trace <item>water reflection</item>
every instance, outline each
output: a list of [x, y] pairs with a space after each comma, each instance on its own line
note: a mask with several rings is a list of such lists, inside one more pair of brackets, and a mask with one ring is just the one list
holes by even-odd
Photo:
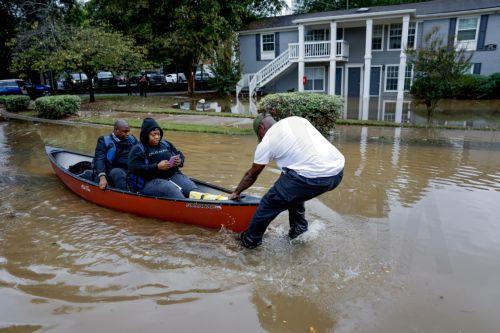
[[[107, 127], [67, 127], [10, 122], [0, 124], [0, 299], [0, 322], [19, 325], [29, 325], [55, 331], [89, 331], [104, 327], [116, 332], [133, 329], [164, 330], [165, 321], [178, 331], [225, 331], [236, 328], [240, 331], [308, 331], [311, 327], [318, 332], [363, 330], [365, 320], [369, 323], [364, 332], [372, 331], [375, 326], [386, 332], [396, 320], [380, 323], [381, 301], [409, 308], [418, 298], [417, 308], [438, 308], [447, 314], [446, 322], [453, 323], [464, 315], [449, 303], [429, 304], [435, 292], [446, 293], [446, 299], [460, 298], [464, 289], [476, 289], [490, 309], [498, 309], [498, 298], [475, 281], [489, 281], [488, 277], [498, 276], [498, 265], [477, 263], [482, 260], [497, 258], [500, 251], [500, 228], [494, 219], [500, 212], [497, 203], [500, 193], [500, 139], [492, 132], [362, 127], [339, 127], [332, 138], [346, 158], [345, 178], [340, 188], [306, 204], [311, 230], [294, 244], [287, 242], [287, 216], [281, 216], [272, 224], [261, 249], [254, 251], [242, 251], [232, 233], [152, 220], [100, 208], [75, 196], [56, 179], [44, 154], [43, 145], [48, 144], [88, 153], [93, 151], [98, 136], [110, 131]], [[251, 161], [256, 143], [255, 137], [166, 132], [166, 137], [174, 142], [187, 156], [186, 174], [227, 187], [235, 186]], [[418, 311], [409, 311], [401, 332], [416, 327], [429, 332], [445, 319], [422, 321]], [[277, 177], [277, 173], [265, 171], [250, 192], [261, 196]], [[470, 331], [486, 331], [482, 325], [494, 325], [498, 320], [496, 314], [481, 311], [481, 321]], [[438, 258], [447, 258], [450, 270], [435, 269]], [[427, 228], [446, 241], [438, 247], [435, 237], [427, 237]], [[423, 253], [430, 258], [431, 264], [419, 257]], [[226, 316], [236, 310], [239, 316]]]
[[188, 111], [198, 111], [202, 112], [206, 111], [217, 112], [227, 112], [236, 114], [240, 114], [253, 115], [257, 114], [257, 107], [255, 101], [252, 99], [246, 101], [242, 101], [237, 98], [223, 98], [215, 100], [198, 99], [180, 98], [178, 96], [178, 100], [171, 107], [177, 108]]

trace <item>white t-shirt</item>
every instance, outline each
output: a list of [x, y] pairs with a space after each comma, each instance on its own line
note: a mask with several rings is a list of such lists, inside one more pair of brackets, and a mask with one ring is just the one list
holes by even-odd
[[274, 124], [266, 133], [264, 137], [257, 147], [255, 152], [254, 163], [258, 164], [265, 165], [274, 159], [280, 169], [285, 167], [295, 171], [300, 175], [309, 178], [314, 178], [334, 176], [344, 169], [345, 157], [306, 119], [300, 117], [292, 116], [281, 120]]

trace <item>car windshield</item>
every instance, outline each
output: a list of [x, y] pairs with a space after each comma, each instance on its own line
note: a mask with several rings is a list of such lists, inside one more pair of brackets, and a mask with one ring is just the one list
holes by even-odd
[[4, 88], [11, 87], [18, 87], [18, 85], [16, 81], [2, 81], [4, 82], [0, 82], [0, 87]]
[[79, 73], [72, 73], [71, 75], [73, 79], [78, 80], [80, 79], [80, 75], [81, 75], [81, 79], [83, 80], [87, 80], [87, 78], [86, 74], [82, 73], [81, 74]]
[[104, 78], [112, 78], [113, 76], [111, 72], [99, 72], [97, 75], [97, 76], [99, 79]]

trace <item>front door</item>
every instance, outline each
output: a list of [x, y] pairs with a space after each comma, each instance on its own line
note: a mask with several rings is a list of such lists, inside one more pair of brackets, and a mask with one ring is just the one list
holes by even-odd
[[361, 97], [361, 66], [357, 67], [348, 67], [347, 72], [347, 93], [346, 99], [347, 103], [346, 110], [346, 115], [348, 119], [359, 119], [360, 115]]

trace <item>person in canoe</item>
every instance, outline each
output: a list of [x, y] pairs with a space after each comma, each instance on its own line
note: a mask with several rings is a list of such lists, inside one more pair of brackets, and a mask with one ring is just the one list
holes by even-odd
[[116, 188], [124, 190], [128, 190], [127, 181], [128, 157], [132, 148], [138, 141], [134, 136], [130, 134], [130, 128], [127, 122], [121, 118], [115, 121], [113, 133], [99, 137], [96, 145], [95, 154], [93, 162], [94, 170], [93, 174], [99, 184], [100, 189], [105, 190], [109, 183]]
[[140, 135], [140, 142], [131, 149], [129, 156], [128, 166], [129, 172], [129, 185], [133, 191], [152, 196], [174, 198], [184, 198], [188, 197], [190, 192], [198, 189], [195, 183], [182, 173], [179, 169], [184, 166], [185, 158], [182, 152], [176, 149], [174, 145], [163, 138], [164, 132], [153, 118], [145, 118], [142, 123]]
[[254, 248], [260, 245], [264, 234], [271, 221], [284, 210], [288, 210], [290, 227], [289, 234], [291, 240], [308, 230], [308, 223], [305, 217], [305, 211], [304, 202], [336, 188], [342, 181], [345, 158], [308, 120], [295, 116], [286, 118], [276, 122], [272, 116], [259, 114], [254, 121], [254, 129], [260, 141], [255, 152], [253, 165], [245, 174], [237, 187], [229, 199], [238, 200], [241, 193], [253, 185], [264, 168], [273, 159], [282, 172], [279, 178], [262, 199], [251, 221], [247, 230], [240, 234], [242, 245], [248, 248]]

